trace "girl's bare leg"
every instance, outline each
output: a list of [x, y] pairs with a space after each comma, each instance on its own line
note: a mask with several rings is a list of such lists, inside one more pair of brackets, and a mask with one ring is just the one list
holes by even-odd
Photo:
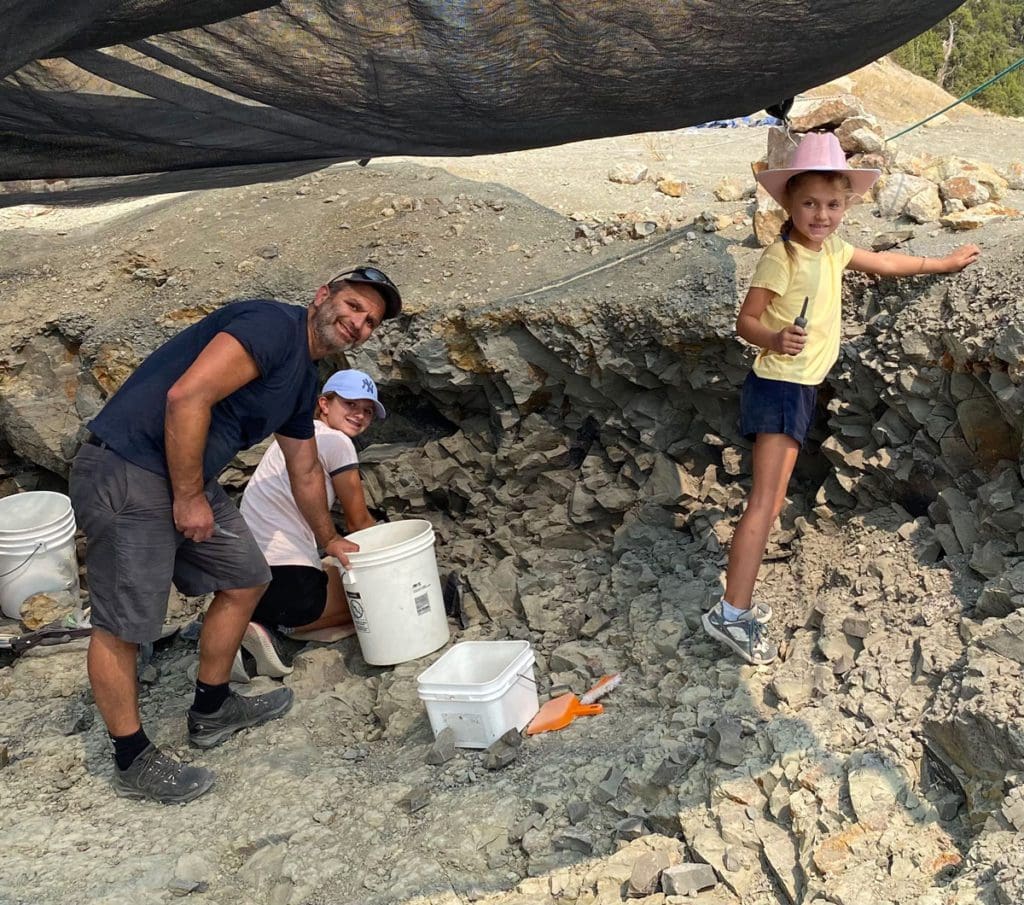
[[735, 530], [730, 547], [727, 570], [725, 600], [737, 609], [750, 609], [753, 591], [771, 528], [782, 509], [790, 478], [796, 462], [800, 447], [797, 441], [785, 434], [757, 434], [753, 450], [753, 484], [746, 508]]
[[332, 565], [325, 565], [328, 582], [327, 599], [324, 611], [318, 619], [313, 622], [296, 628], [292, 630], [299, 633], [334, 627], [351, 626], [352, 620], [342, 583], [341, 575], [338, 569]]

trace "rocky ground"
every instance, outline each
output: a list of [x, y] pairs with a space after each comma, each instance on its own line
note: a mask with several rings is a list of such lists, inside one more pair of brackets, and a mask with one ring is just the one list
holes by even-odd
[[[599, 715], [524, 741], [499, 769], [469, 748], [438, 765], [415, 677], [443, 652], [390, 669], [366, 666], [355, 639], [298, 650], [289, 684], [298, 700], [288, 717], [200, 754], [185, 739], [194, 643], [180, 633], [159, 646], [144, 671], [143, 713], [151, 735], [175, 754], [216, 770], [214, 791], [184, 808], [127, 802], [111, 795], [108, 739], [91, 706], [81, 641], [0, 661], [0, 898], [12, 905], [194, 901], [220, 905], [374, 903], [526, 905], [831, 903], [835, 905], [1008, 905], [1024, 900], [1024, 591], [1021, 435], [1024, 428], [1024, 236], [1013, 214], [991, 215], [966, 235], [941, 224], [955, 204], [922, 223], [871, 201], [852, 210], [843, 232], [861, 246], [893, 241], [913, 254], [940, 254], [968, 238], [983, 245], [984, 261], [961, 276], [890, 281], [849, 277], [842, 357], [822, 392], [822, 413], [771, 546], [758, 593], [773, 606], [781, 660], [769, 668], [746, 668], [701, 634], [699, 616], [720, 594], [726, 546], [749, 482], [749, 444], [735, 432], [736, 400], [750, 356], [731, 333], [735, 309], [757, 257], [749, 163], [765, 153], [764, 127], [624, 138], [490, 159], [374, 162], [369, 168], [336, 167], [295, 180], [167, 198], [88, 222], [57, 209], [7, 213], [0, 318], [0, 493], [61, 485], [84, 422], [159, 341], [231, 297], [270, 295], [303, 304], [332, 270], [359, 260], [380, 264], [402, 285], [410, 313], [346, 362], [375, 374], [394, 417], [370, 430], [363, 471], [373, 504], [393, 517], [426, 517], [436, 526], [440, 570], [461, 572], [468, 628], [452, 622], [452, 639], [528, 639], [541, 698], [617, 669], [624, 678]], [[1023, 124], [968, 113], [900, 140], [908, 153], [956, 154], [1002, 170], [1001, 206], [1021, 210], [1024, 192], [1013, 176]], [[203, 602], [171, 596], [171, 619], [185, 627]], [[258, 451], [237, 460], [223, 481], [238, 490], [258, 458]], [[734, 201], [715, 196], [725, 177], [743, 184]], [[656, 185], [685, 182], [677, 198]]]

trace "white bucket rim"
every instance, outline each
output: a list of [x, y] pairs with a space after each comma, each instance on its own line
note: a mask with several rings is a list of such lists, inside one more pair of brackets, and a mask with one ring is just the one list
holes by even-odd
[[56, 547], [75, 543], [76, 532], [74, 526], [61, 526], [45, 531], [36, 532], [19, 539], [9, 538], [0, 538], [0, 555], [4, 555], [10, 552], [38, 546]]
[[76, 530], [76, 524], [73, 517], [67, 517], [32, 530], [12, 531], [0, 532], [0, 548], [30, 544], [42, 539], [47, 540], [62, 539], [74, 537]]
[[377, 524], [346, 535], [346, 539], [358, 544], [360, 543], [360, 535], [364, 538], [378, 529], [406, 525], [418, 525], [422, 527], [414, 534], [400, 541], [365, 551], [358, 551], [347, 555], [355, 564], [360, 560], [351, 557], [369, 556], [386, 553], [415, 542], [428, 536], [433, 543], [434, 531], [432, 523], [425, 519], [405, 519], [388, 522], [382, 522]]
[[412, 540], [377, 550], [362, 552], [353, 552], [348, 554], [351, 565], [351, 572], [345, 582], [354, 584], [359, 581], [360, 570], [400, 561], [419, 553], [434, 546], [434, 537], [432, 531]]
[[[417, 676], [417, 687], [420, 698], [426, 700], [452, 700], [485, 701], [500, 696], [524, 674], [523, 670], [533, 666], [537, 660], [529, 642], [524, 640], [504, 640], [500, 641], [468, 641], [458, 642], [429, 667]], [[460, 655], [469, 653], [473, 646], [483, 646], [500, 645], [515, 646], [518, 650], [492, 679], [479, 683], [438, 682], [431, 675], [443, 672]], [[535, 684], [531, 676], [530, 683]], [[450, 662], [444, 662], [447, 657]], [[454, 657], [450, 656], [457, 651]]]
[[70, 511], [64, 515], [35, 526], [31, 528], [15, 529], [8, 528], [4, 529], [0, 529], [0, 538], [4, 535], [20, 535], [42, 531], [53, 530], [57, 528], [65, 528], [66, 526], [75, 524], [74, 514]]
[[526, 683], [536, 694], [536, 681], [531, 674], [534, 663], [531, 659], [527, 665], [529, 668], [525, 671], [513, 673], [507, 682], [485, 692], [452, 691], [448, 692], [442, 692], [419, 688], [418, 693], [419, 700], [445, 703], [461, 702], [470, 703], [485, 703], [502, 698], [519, 681]]
[[37, 548], [54, 549], [75, 544], [75, 531], [73, 527], [45, 532], [39, 532], [21, 539], [8, 539], [0, 538], [0, 556], [14, 555], [24, 550]]
[[74, 514], [70, 498], [66, 495], [53, 491], [25, 491], [0, 498], [0, 525], [9, 525], [10, 515], [4, 516], [4, 509], [13, 508], [15, 504], [19, 507], [24, 507], [28, 498], [33, 497], [37, 498], [43, 497], [61, 501], [61, 511], [51, 518], [28, 527], [11, 528], [7, 527], [0, 527], [0, 537], [22, 535], [28, 532], [40, 531], [70, 518], [73, 523]]

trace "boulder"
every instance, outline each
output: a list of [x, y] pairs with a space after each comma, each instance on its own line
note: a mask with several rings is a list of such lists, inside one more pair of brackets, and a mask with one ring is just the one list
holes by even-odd
[[821, 98], [808, 96], [798, 98], [790, 111], [789, 118], [792, 129], [797, 132], [807, 132], [818, 129], [840, 126], [846, 120], [865, 116], [865, 110], [860, 100], [854, 94], [840, 94]]
[[989, 201], [991, 197], [991, 191], [984, 183], [975, 178], [966, 176], [956, 176], [942, 182], [939, 186], [940, 195], [945, 202], [956, 201], [961, 202], [964, 208], [972, 208]]
[[895, 217], [904, 214], [921, 223], [933, 221], [939, 218], [942, 212], [942, 204], [937, 185], [924, 178], [903, 173], [894, 173], [881, 176], [875, 188], [875, 199], [878, 207], [884, 216]]
[[1021, 211], [993, 202], [987, 202], [963, 211], [956, 211], [945, 215], [939, 218], [941, 225], [956, 230], [971, 230], [976, 229], [986, 224], [998, 222], [1010, 219], [1017, 219], [1021, 217]]

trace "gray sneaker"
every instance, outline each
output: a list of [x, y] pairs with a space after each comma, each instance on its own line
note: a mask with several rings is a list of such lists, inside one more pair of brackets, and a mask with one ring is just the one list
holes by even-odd
[[218, 710], [210, 714], [201, 714], [190, 708], [187, 715], [189, 738], [192, 744], [202, 748], [210, 748], [219, 745], [237, 731], [264, 723], [284, 715], [292, 707], [294, 695], [290, 688], [280, 688], [266, 694], [250, 696], [242, 696], [232, 692]]
[[112, 785], [118, 795], [133, 799], [148, 799], [163, 803], [185, 803], [203, 794], [214, 784], [215, 774], [206, 768], [189, 766], [169, 756], [150, 744], [133, 762], [126, 770], [120, 770], [115, 764]]
[[763, 637], [763, 624], [758, 620], [756, 610], [750, 609], [737, 621], [725, 621], [720, 602], [702, 616], [702, 624], [707, 634], [728, 646], [747, 662], [756, 665], [764, 665], [772, 662], [776, 659], [778, 651], [777, 646]]
[[[773, 610], [770, 604], [762, 601], [753, 601], [750, 610], [754, 615], [753, 618], [763, 625], [771, 621], [773, 617]], [[721, 599], [713, 607], [719, 611], [721, 617]]]

